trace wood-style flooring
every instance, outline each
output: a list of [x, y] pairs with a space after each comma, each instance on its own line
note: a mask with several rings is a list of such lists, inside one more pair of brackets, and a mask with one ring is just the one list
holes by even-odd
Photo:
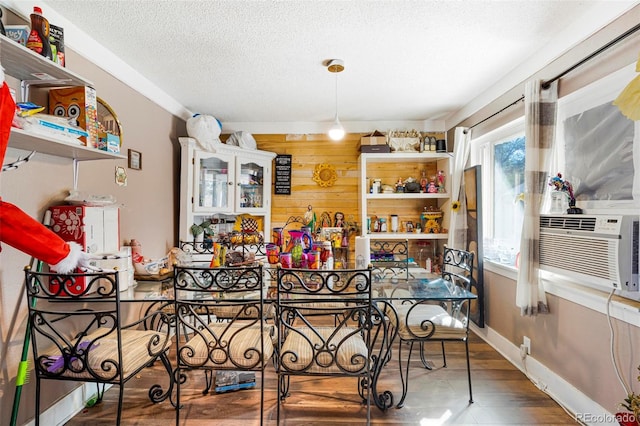
[[[434, 360], [436, 368], [430, 371], [422, 368], [419, 357], [414, 354], [410, 371], [409, 392], [402, 409], [391, 408], [383, 412], [373, 405], [371, 409], [371, 424], [383, 425], [557, 425], [578, 424], [557, 403], [531, 383], [523, 374], [481, 339], [471, 334], [470, 347], [474, 403], [469, 405], [464, 350], [464, 344], [456, 342], [446, 344], [447, 367], [443, 369], [438, 343], [427, 345], [429, 358]], [[281, 425], [358, 425], [366, 423], [366, 411], [358, 396], [355, 378], [314, 378], [292, 378], [291, 395], [281, 406]], [[181, 425], [197, 426], [204, 425], [246, 426], [259, 424], [260, 390], [255, 388], [222, 394], [209, 393], [203, 396], [204, 378], [203, 372], [194, 372], [181, 388]], [[155, 383], [166, 384], [166, 379], [158, 380], [157, 376], [163, 372], [161, 363], [144, 371], [125, 385], [122, 425], [158, 425], [175, 424], [175, 410], [168, 400], [158, 404], [151, 403], [148, 398], [149, 387]], [[66, 425], [111, 425], [115, 424], [118, 390], [115, 386], [106, 392], [104, 400], [95, 407], [87, 408], [70, 420]], [[268, 368], [265, 377], [265, 405], [263, 415], [265, 425], [276, 425], [276, 378], [273, 368]], [[393, 390], [397, 396], [401, 392], [397, 360], [392, 360], [382, 374], [380, 388]]]

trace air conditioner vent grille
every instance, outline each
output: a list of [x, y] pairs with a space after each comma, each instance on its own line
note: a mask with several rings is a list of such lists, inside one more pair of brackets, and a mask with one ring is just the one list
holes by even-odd
[[570, 230], [589, 231], [593, 232], [595, 230], [596, 222], [596, 218], [592, 217], [580, 217], [579, 215], [575, 215], [575, 217], [553, 216], [540, 216], [540, 229], [557, 229]]
[[618, 274], [617, 263], [618, 251], [616, 241], [578, 237], [567, 238], [563, 235], [545, 234], [540, 236], [540, 264], [575, 274], [574, 277], [585, 276], [594, 277], [613, 282], [619, 282], [620, 278]]

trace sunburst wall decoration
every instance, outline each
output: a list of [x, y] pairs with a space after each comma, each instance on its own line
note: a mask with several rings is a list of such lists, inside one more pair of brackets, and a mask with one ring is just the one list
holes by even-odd
[[332, 187], [337, 179], [337, 175], [334, 166], [329, 164], [323, 163], [316, 165], [314, 170], [312, 179], [321, 187]]

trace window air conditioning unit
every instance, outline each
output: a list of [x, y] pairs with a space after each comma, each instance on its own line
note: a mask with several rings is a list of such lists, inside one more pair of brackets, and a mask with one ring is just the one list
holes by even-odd
[[638, 291], [639, 235], [639, 216], [625, 215], [540, 215], [540, 269], [566, 276], [579, 283], [608, 291], [615, 289], [627, 291]]

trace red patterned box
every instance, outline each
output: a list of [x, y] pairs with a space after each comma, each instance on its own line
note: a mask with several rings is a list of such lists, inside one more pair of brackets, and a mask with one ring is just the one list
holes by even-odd
[[74, 241], [81, 245], [87, 253], [111, 253], [119, 251], [120, 247], [119, 226], [119, 211], [116, 207], [81, 206], [66, 205], [51, 207], [51, 229], [66, 241]]

